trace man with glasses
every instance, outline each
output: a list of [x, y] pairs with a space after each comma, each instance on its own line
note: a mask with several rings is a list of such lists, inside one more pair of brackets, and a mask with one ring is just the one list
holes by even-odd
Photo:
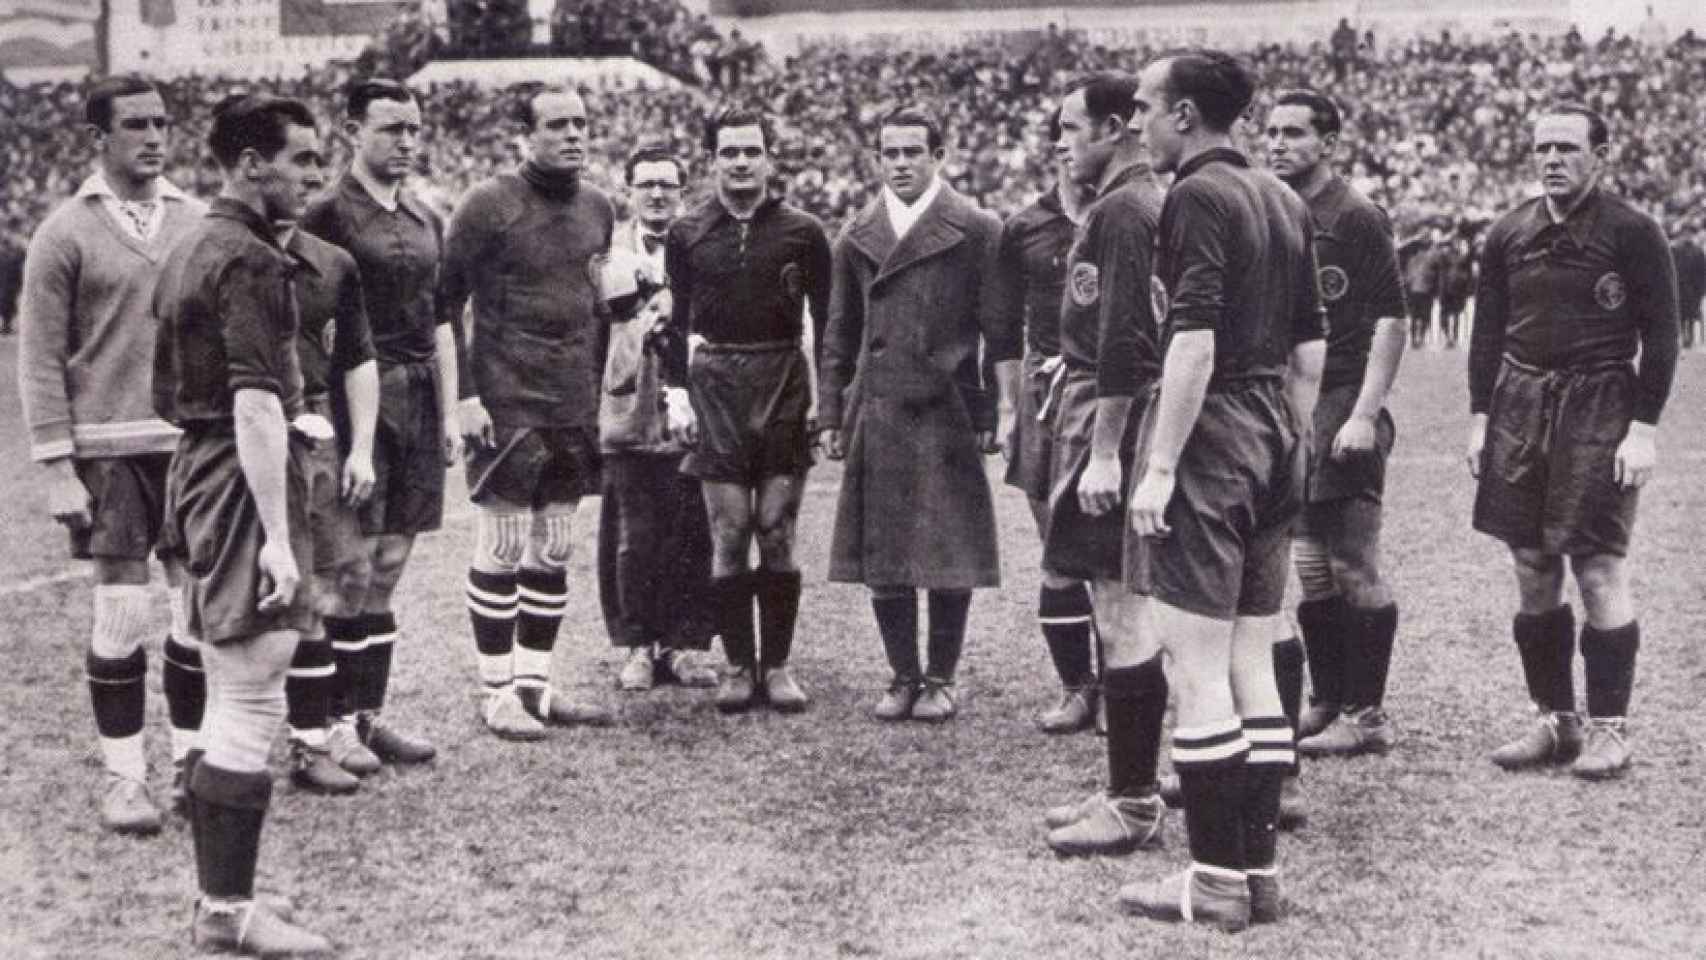
[[691, 409], [684, 389], [666, 386], [662, 375], [665, 363], [681, 364], [685, 341], [666, 335], [672, 299], [666, 285], [665, 238], [681, 207], [684, 165], [665, 147], [644, 147], [631, 154], [625, 167], [633, 219], [616, 227], [603, 292], [612, 314], [599, 411], [599, 434], [603, 465], [603, 491], [597, 563], [601, 603], [613, 644], [628, 651], [617, 685], [625, 691], [649, 691], [660, 674], [688, 687], [716, 686], [717, 674], [702, 658], [715, 627], [707, 606], [711, 546], [700, 481], [680, 472], [681, 461], [693, 437]]

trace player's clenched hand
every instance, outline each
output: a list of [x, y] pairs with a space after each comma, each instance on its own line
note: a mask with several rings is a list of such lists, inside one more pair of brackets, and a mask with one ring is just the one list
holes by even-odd
[[88, 491], [76, 473], [70, 457], [48, 463], [51, 476], [48, 492], [50, 515], [57, 521], [74, 530], [87, 529], [91, 524], [91, 512], [92, 500]]
[[1115, 456], [1105, 458], [1091, 457], [1078, 482], [1077, 492], [1080, 508], [1087, 516], [1100, 516], [1118, 507], [1121, 497], [1121, 471], [1119, 459]]
[[354, 452], [344, 460], [341, 477], [340, 492], [343, 502], [350, 506], [357, 506], [366, 501], [372, 494], [375, 484], [375, 474], [372, 462], [371, 454]]
[[459, 435], [467, 444], [478, 444], [487, 448], [496, 446], [495, 431], [490, 415], [478, 397], [469, 397], [460, 401], [458, 407]]
[[1470, 429], [1465, 458], [1470, 473], [1473, 478], [1479, 479], [1482, 471], [1488, 419], [1486, 414], [1478, 414], [1473, 417]]
[[664, 393], [666, 412], [666, 434], [670, 438], [691, 446], [696, 444], [698, 440], [696, 417], [685, 390], [677, 388], [668, 388]]
[[1353, 416], [1347, 420], [1333, 439], [1330, 455], [1334, 461], [1374, 453], [1377, 441], [1377, 430], [1374, 417]]
[[259, 587], [258, 608], [261, 613], [273, 613], [289, 607], [299, 586], [300, 575], [294, 558], [287, 544], [269, 539], [261, 548], [258, 559], [261, 574]]
[[1625, 437], [1616, 450], [1615, 459], [1616, 480], [1620, 487], [1627, 489], [1637, 489], [1644, 485], [1650, 477], [1656, 464], [1656, 430], [1655, 425], [1633, 420]]
[[825, 454], [830, 460], [843, 460], [846, 454], [840, 430], [825, 429], [820, 436], [820, 442], [824, 448]]
[[1141, 536], [1150, 537], [1166, 537], [1171, 529], [1165, 521], [1165, 512], [1175, 490], [1175, 476], [1173, 471], [1151, 468], [1146, 471], [1133, 493], [1128, 508], [1128, 516], [1132, 530]]

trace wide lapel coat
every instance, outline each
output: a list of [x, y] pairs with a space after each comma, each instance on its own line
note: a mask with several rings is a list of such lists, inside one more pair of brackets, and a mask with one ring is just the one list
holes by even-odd
[[993, 400], [979, 377], [979, 337], [997, 336], [1007, 321], [996, 271], [1000, 221], [945, 186], [908, 233], [897, 241], [881, 197], [872, 201], [838, 238], [833, 251], [833, 288], [823, 350], [819, 410], [821, 423], [841, 428], [848, 451], [831, 549], [830, 580], [878, 585], [907, 585], [929, 589], [960, 589], [998, 585], [999, 567], [993, 506], [977, 434], [994, 428]]

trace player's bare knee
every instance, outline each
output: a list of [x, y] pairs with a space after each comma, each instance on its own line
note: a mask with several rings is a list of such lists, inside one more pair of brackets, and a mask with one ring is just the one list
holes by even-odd
[[1513, 565], [1518, 585], [1521, 607], [1524, 613], [1543, 613], [1554, 609], [1564, 602], [1563, 590], [1565, 567], [1561, 556], [1528, 549], [1516, 549], [1512, 551]]
[[1390, 601], [1390, 595], [1381, 577], [1377, 566], [1367, 558], [1353, 555], [1344, 557], [1334, 556], [1331, 563], [1333, 577], [1340, 591], [1351, 606], [1363, 609], [1386, 606]]
[[794, 532], [792, 523], [781, 523], [773, 526], [760, 526], [756, 533], [756, 538], [762, 567], [772, 570], [790, 570], [794, 568], [793, 556]]
[[1572, 558], [1572, 570], [1590, 621], [1598, 625], [1619, 626], [1632, 617], [1630, 596], [1622, 558], [1608, 555], [1595, 555]]

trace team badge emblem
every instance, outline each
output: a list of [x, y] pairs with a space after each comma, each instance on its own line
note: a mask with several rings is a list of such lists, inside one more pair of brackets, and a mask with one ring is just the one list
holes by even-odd
[[790, 262], [783, 266], [780, 272], [780, 279], [784, 288], [790, 296], [796, 299], [804, 297], [804, 282], [803, 271], [798, 263]]
[[1157, 323], [1165, 323], [1170, 307], [1170, 296], [1166, 286], [1160, 278], [1152, 275], [1150, 279], [1150, 295], [1153, 318]]
[[1089, 307], [1095, 304], [1099, 298], [1099, 270], [1094, 263], [1081, 262], [1074, 265], [1071, 270], [1068, 284], [1071, 296], [1075, 304], [1081, 307]]
[[1322, 298], [1328, 302], [1335, 302], [1343, 298], [1349, 290], [1349, 280], [1347, 274], [1342, 268], [1336, 265], [1329, 265], [1318, 269], [1318, 284]]
[[1627, 289], [1625, 281], [1616, 271], [1603, 274], [1596, 283], [1594, 289], [1594, 296], [1597, 304], [1603, 309], [1613, 311], [1620, 309], [1627, 301]]
[[337, 323], [336, 318], [330, 318], [322, 329], [321, 338], [321, 345], [324, 352], [329, 356], [333, 354], [336, 341]]

